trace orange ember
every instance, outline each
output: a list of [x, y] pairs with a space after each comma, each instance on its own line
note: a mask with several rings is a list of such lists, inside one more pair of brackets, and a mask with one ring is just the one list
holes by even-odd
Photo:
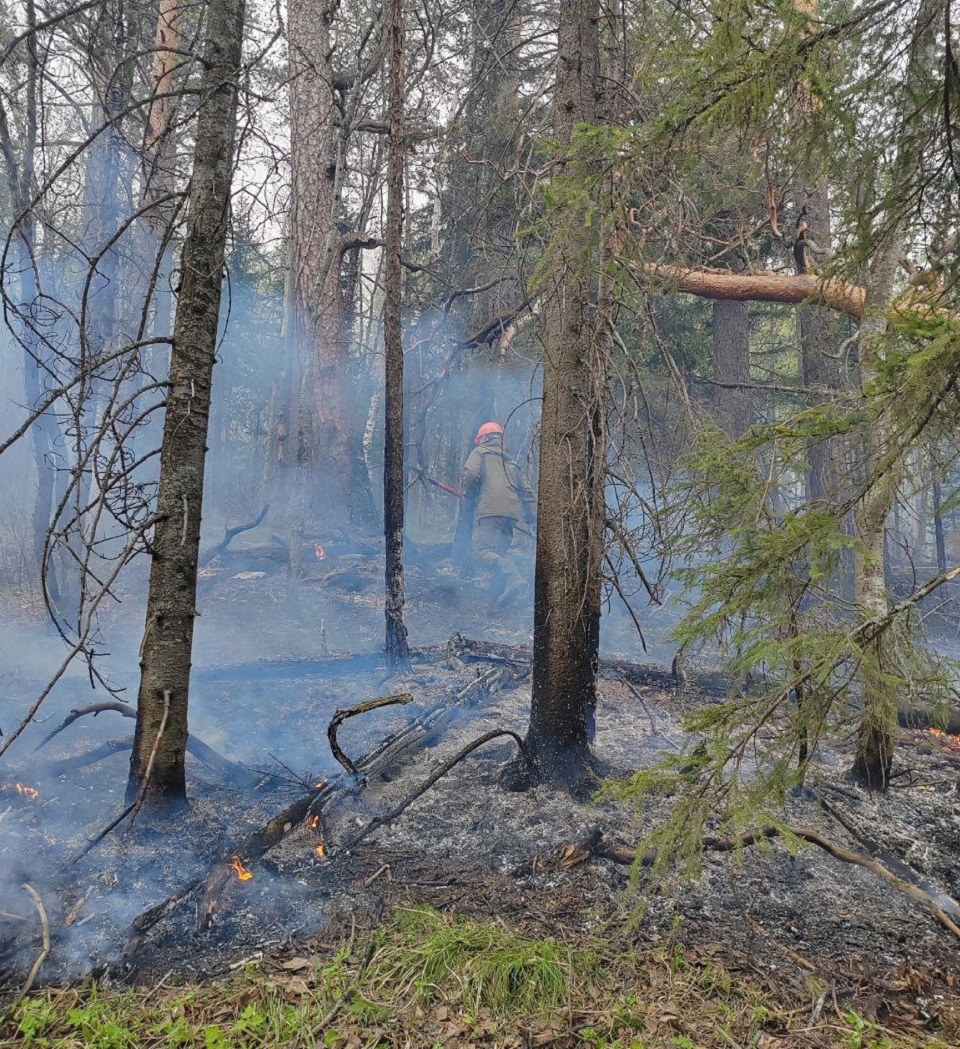
[[926, 732], [941, 741], [941, 745], [945, 748], [951, 751], [960, 751], [960, 735], [951, 734], [939, 728], [929, 727]]
[[36, 800], [39, 795], [38, 790], [29, 786], [17, 782], [10, 784], [4, 784], [0, 790], [7, 792], [11, 792], [15, 791], [17, 794], [30, 800]]
[[234, 855], [231, 859], [229, 866], [236, 872], [238, 880], [245, 881], [252, 879], [254, 874], [245, 868], [242, 861], [238, 855]]
[[314, 789], [318, 790], [323, 789], [325, 785], [325, 781], [320, 781], [315, 784], [315, 788]]
[[308, 826], [312, 829], [317, 829], [320, 824], [320, 815], [314, 815], [309, 818], [308, 822]]
[[326, 848], [324, 843], [321, 839], [321, 841], [317, 843], [315, 849], [317, 856], [322, 858], [326, 856]]
[[326, 554], [323, 546], [319, 543], [315, 543], [314, 548], [315, 556], [317, 560], [322, 560], [326, 559]]

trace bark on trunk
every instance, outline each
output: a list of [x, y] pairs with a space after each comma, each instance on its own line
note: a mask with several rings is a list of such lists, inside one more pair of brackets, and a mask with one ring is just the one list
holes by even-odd
[[[137, 723], [127, 790], [127, 802], [135, 800], [141, 788], [152, 753], [155, 757], [145, 797], [153, 805], [175, 805], [186, 800], [185, 771], [188, 694], [196, 596], [204, 470], [213, 366], [215, 358], [236, 133], [237, 85], [241, 63], [245, 0], [210, 0], [187, 227], [181, 265], [182, 275], [172, 349], [146, 620], [142, 649]], [[170, 712], [162, 738], [159, 733], [167, 696]]]
[[387, 189], [388, 198], [385, 237], [385, 323], [384, 330], [385, 364], [384, 503], [385, 567], [385, 649], [389, 665], [394, 670], [409, 664], [407, 633], [403, 619], [404, 597], [403, 549], [404, 509], [404, 421], [403, 356], [401, 310], [402, 273], [401, 258], [403, 219], [404, 164], [403, 80], [403, 54], [404, 34], [402, 0], [388, 0], [388, 101], [389, 139]]
[[[558, 262], [544, 290], [544, 388], [540, 438], [540, 467], [534, 622], [532, 703], [527, 743], [540, 779], [567, 787], [576, 784], [590, 766], [589, 723], [595, 703], [599, 632], [600, 577], [604, 529], [602, 476], [604, 464], [603, 407], [605, 363], [599, 340], [596, 294], [599, 236], [570, 205], [561, 211], [555, 235], [563, 239]], [[559, 55], [554, 112], [554, 133], [562, 149], [570, 143], [575, 125], [595, 121], [597, 98], [599, 0], [576, 0], [561, 7], [559, 27]]]
[[299, 485], [310, 484], [312, 509], [327, 524], [349, 523], [370, 531], [377, 520], [369, 477], [361, 452], [362, 419], [350, 373], [341, 278], [343, 252], [337, 227], [341, 179], [341, 156], [336, 125], [332, 28], [338, 4], [335, 0], [294, 0], [289, 8], [292, 196], [291, 203], [291, 260], [296, 306], [296, 343], [305, 381], [297, 386], [300, 403], [289, 414], [298, 424], [297, 442], [310, 448], [305, 461], [300, 454], [295, 458], [300, 465]]
[[712, 350], [714, 377], [718, 382], [726, 384], [744, 384], [738, 388], [727, 385], [714, 387], [714, 412], [719, 425], [731, 440], [737, 440], [748, 431], [753, 421], [753, 409], [752, 398], [746, 386], [750, 383], [750, 356], [748, 307], [746, 303], [733, 301], [716, 301], [713, 307], [712, 330]]

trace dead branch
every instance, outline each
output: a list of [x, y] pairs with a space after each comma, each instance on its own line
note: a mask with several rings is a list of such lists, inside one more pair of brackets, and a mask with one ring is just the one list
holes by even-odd
[[93, 838], [88, 840], [82, 849], [70, 860], [64, 865], [67, 867], [74, 865], [84, 857], [105, 838], [115, 827], [119, 825], [127, 815], [131, 813], [135, 806], [135, 802], [128, 805], [105, 827]]
[[[273, 845], [277, 843], [298, 823], [313, 815], [319, 815], [323, 808], [341, 796], [357, 792], [364, 781], [387, 770], [416, 745], [428, 742], [440, 733], [457, 710], [474, 703], [514, 680], [510, 667], [495, 667], [481, 674], [462, 689], [448, 702], [442, 701], [416, 717], [406, 726], [388, 738], [356, 764], [357, 774], [339, 773], [328, 782], [320, 784], [310, 793], [296, 801], [260, 831], [229, 852], [246, 859], [259, 858]], [[204, 886], [204, 900], [198, 910], [198, 920], [209, 922], [214, 910], [206, 910], [232, 876], [227, 860], [205, 878], [201, 876], [140, 915], [132, 924], [124, 954], [125, 964], [130, 967], [143, 935], [199, 887]]]
[[118, 753], [133, 749], [133, 735], [119, 739], [108, 741], [93, 749], [82, 754], [56, 761], [50, 763], [49, 769], [55, 775], [62, 775], [85, 767]]
[[95, 716], [104, 711], [118, 711], [125, 717], [136, 718], [136, 712], [134, 708], [124, 702], [115, 700], [101, 702], [78, 708], [72, 709], [68, 715], [59, 726], [52, 730], [34, 749], [34, 753], [38, 752], [60, 733], [81, 717], [90, 714]]
[[[223, 756], [199, 738], [191, 734], [187, 739], [187, 751], [210, 768], [222, 775], [228, 784], [239, 789], [250, 789], [260, 781], [259, 776]], [[81, 768], [110, 756], [115, 753], [132, 747], [132, 736], [109, 742], [87, 753], [52, 763], [51, 768], [59, 775]], [[88, 714], [96, 715], [105, 711], [116, 711], [126, 718], [135, 719], [137, 715], [134, 707], [120, 701], [107, 701], [72, 710], [60, 725], [55, 729], [35, 748], [35, 752], [45, 746], [56, 736], [79, 718]]]
[[23, 883], [22, 888], [31, 898], [37, 910], [41, 924], [41, 951], [34, 962], [23, 987], [14, 1001], [9, 1008], [11, 1009], [18, 1005], [32, 988], [41, 968], [49, 955], [51, 950], [51, 942], [49, 920], [42, 899], [37, 891], [27, 883]]
[[166, 689], [163, 693], [164, 708], [157, 734], [154, 740], [143, 779], [134, 802], [131, 807], [130, 818], [127, 830], [131, 830], [134, 822], [144, 803], [146, 796], [157, 752], [166, 728], [170, 709], [170, 690]]
[[[946, 912], [960, 918], [960, 903], [938, 891], [936, 897], [921, 886], [915, 873], [901, 863], [902, 875], [892, 871], [877, 859], [867, 854], [846, 848], [814, 829], [795, 825], [786, 825], [782, 827], [768, 827], [756, 832], [747, 832], [732, 838], [716, 838], [708, 836], [703, 839], [703, 846], [707, 851], [730, 852], [779, 836], [785, 832], [790, 836], [815, 845], [841, 861], [862, 867], [925, 908], [954, 935], [960, 938], [960, 928]], [[627, 846], [609, 845], [601, 841], [593, 850], [594, 854], [622, 864], [638, 864], [642, 866], [652, 866], [656, 859], [656, 851], [650, 851], [638, 854], [638, 850]]]
[[207, 551], [200, 554], [198, 560], [198, 568], [203, 568], [225, 550], [236, 536], [259, 526], [265, 518], [269, 509], [269, 504], [265, 504], [256, 519], [248, 523], [232, 528], [226, 528], [221, 542]]
[[416, 800], [474, 750], [494, 739], [504, 736], [509, 736], [515, 740], [520, 750], [521, 756], [528, 760], [525, 744], [521, 737], [511, 730], [501, 729], [488, 732], [468, 744], [446, 761], [411, 794], [392, 810], [373, 819], [359, 832], [341, 847], [342, 852], [348, 852], [367, 836], [397, 818]]
[[340, 747], [337, 738], [337, 730], [342, 722], [354, 716], [390, 705], [404, 705], [410, 703], [414, 697], [409, 693], [402, 693], [380, 697], [362, 702], [351, 707], [335, 711], [327, 730], [327, 734], [332, 754], [337, 762], [349, 772], [355, 774], [358, 770], [356, 766]]

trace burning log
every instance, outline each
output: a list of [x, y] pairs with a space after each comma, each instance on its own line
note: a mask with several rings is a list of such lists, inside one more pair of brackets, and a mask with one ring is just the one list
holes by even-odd
[[[224, 757], [203, 741], [191, 734], [187, 740], [187, 751], [210, 768], [219, 773], [228, 784], [239, 789], [251, 789], [260, 781], [260, 776]], [[132, 749], [132, 737], [125, 737], [118, 740], [110, 741], [82, 755], [60, 760], [51, 764], [51, 768], [59, 775], [87, 766], [121, 751]], [[61, 732], [81, 717], [90, 714], [94, 716], [106, 711], [116, 711], [126, 718], [135, 719], [137, 715], [133, 707], [120, 701], [105, 701], [72, 710], [59, 726], [49, 733], [35, 748], [35, 752], [39, 751]]]
[[[514, 676], [508, 666], [488, 669], [453, 696], [452, 700], [439, 702], [418, 716], [355, 763], [356, 773], [339, 773], [326, 782], [317, 784], [313, 791], [295, 801], [258, 831], [231, 850], [230, 858], [241, 855], [246, 863], [259, 859], [297, 826], [323, 814], [322, 810], [341, 797], [357, 793], [365, 781], [395, 765], [405, 753], [436, 738], [443, 730], [457, 711], [469, 706], [513, 681]], [[228, 859], [219, 864], [206, 878], [201, 877], [146, 911], [133, 922], [124, 955], [126, 965], [130, 967], [143, 936], [177, 905], [202, 886], [203, 892], [198, 911], [198, 924], [203, 928], [209, 927], [225, 888], [235, 875]]]

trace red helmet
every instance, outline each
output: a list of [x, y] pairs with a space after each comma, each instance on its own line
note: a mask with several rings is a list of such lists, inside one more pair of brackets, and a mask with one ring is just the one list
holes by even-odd
[[503, 435], [504, 431], [502, 426], [494, 421], [483, 423], [479, 428], [477, 434], [474, 440], [474, 445], [480, 445], [488, 437], [492, 435]]

